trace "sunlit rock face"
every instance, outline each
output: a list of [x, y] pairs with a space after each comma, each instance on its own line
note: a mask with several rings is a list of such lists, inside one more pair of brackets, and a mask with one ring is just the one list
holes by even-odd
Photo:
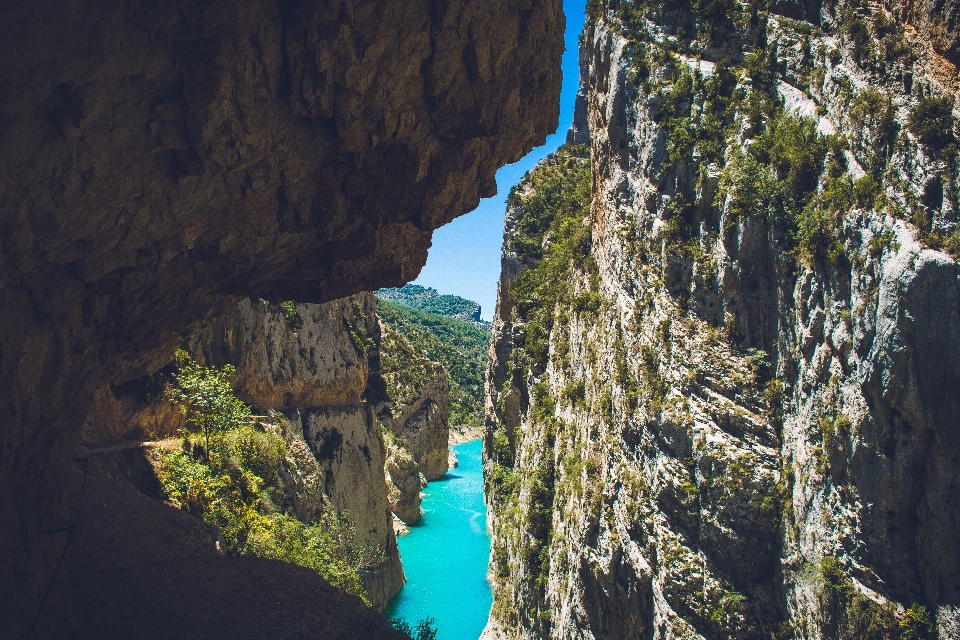
[[563, 150], [528, 174], [508, 202], [498, 303], [486, 386], [485, 477], [493, 526], [491, 564], [495, 602], [484, 638], [750, 638], [957, 637], [960, 599], [959, 438], [960, 289], [956, 133], [957, 71], [950, 56], [956, 2], [857, 3], [772, 1], [768, 10], [744, 3], [597, 2], [582, 37], [582, 114], [568, 141], [590, 144]]
[[[225, 2], [19, 3], [4, 7], [0, 41], [0, 425], [0, 627], [24, 634], [59, 559], [63, 540], [36, 532], [63, 526], [70, 510], [61, 497], [76, 437], [95, 389], [132, 380], [169, 361], [173, 346], [248, 296], [321, 302], [362, 290], [401, 284], [415, 276], [426, 257], [432, 230], [473, 207], [495, 189], [494, 171], [541, 142], [556, 125], [563, 23], [560, 1], [379, 2]], [[60, 572], [33, 637], [55, 635], [68, 604]]]

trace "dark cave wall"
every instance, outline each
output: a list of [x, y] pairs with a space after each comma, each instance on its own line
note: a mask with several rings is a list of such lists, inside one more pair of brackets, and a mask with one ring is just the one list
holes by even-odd
[[[132, 380], [169, 360], [175, 345], [249, 296], [319, 302], [413, 279], [426, 259], [432, 230], [493, 195], [495, 169], [518, 159], [557, 126], [563, 23], [560, 1], [496, 0], [159, 2], [111, 2], [88, 0], [67, 6], [53, 1], [4, 3], [0, 16], [0, 491], [0, 627], [24, 634], [60, 557], [64, 538], [37, 532], [66, 525], [75, 506], [64, 504], [63, 491], [80, 427], [96, 387]], [[69, 605], [61, 571], [34, 636], [56, 635]]]

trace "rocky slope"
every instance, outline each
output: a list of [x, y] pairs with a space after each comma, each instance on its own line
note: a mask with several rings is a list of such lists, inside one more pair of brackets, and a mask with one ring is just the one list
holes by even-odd
[[[324, 495], [336, 511], [347, 512], [357, 531], [357, 544], [383, 549], [384, 563], [362, 574], [364, 588], [372, 605], [381, 609], [405, 582], [393, 529], [384, 476], [386, 453], [381, 430], [372, 406], [362, 400], [372, 370], [378, 367], [379, 326], [375, 312], [375, 300], [369, 293], [321, 304], [289, 303], [278, 305], [247, 299], [236, 310], [187, 340], [183, 347], [201, 365], [219, 368], [229, 364], [236, 368], [233, 378], [236, 395], [260, 414], [276, 412], [285, 418], [281, 432], [295, 460], [284, 470], [286, 505], [298, 519], [307, 524], [315, 522], [322, 512]], [[140, 411], [131, 414], [98, 404], [92, 414], [101, 420], [88, 420], [82, 435], [87, 447], [108, 447], [113, 443], [104, 439], [124, 432], [123, 425], [127, 424], [128, 438], [140, 435], [141, 416], [164, 414], [164, 406], [173, 406], [164, 386], [169, 380], [164, 372], [176, 369], [171, 364], [156, 374], [130, 384], [120, 395], [109, 392], [102, 394], [109, 405], [140, 406]], [[180, 417], [159, 424], [158, 436], [173, 437], [183, 425]], [[125, 478], [127, 460], [120, 460], [110, 475]], [[103, 420], [107, 415], [129, 422], [119, 424]]]
[[423, 352], [408, 341], [391, 325], [380, 320], [379, 366], [368, 387], [366, 396], [373, 404], [384, 438], [387, 454], [385, 469], [390, 506], [394, 514], [407, 525], [417, 522], [421, 516], [421, 491], [428, 481], [442, 477], [448, 469], [450, 429], [448, 419], [450, 402], [448, 376], [443, 366], [430, 360]]
[[[357, 532], [356, 544], [384, 550], [384, 563], [362, 574], [365, 592], [373, 605], [381, 609], [403, 584], [404, 578], [392, 524], [391, 511], [409, 525], [420, 518], [420, 490], [427, 480], [442, 476], [447, 471], [448, 441], [446, 373], [376, 317], [375, 297], [366, 293], [322, 304], [286, 302], [276, 306], [261, 300], [244, 300], [234, 312], [218, 320], [185, 342], [184, 348], [198, 364], [213, 367], [234, 366], [233, 384], [237, 396], [257, 412], [282, 415], [279, 431], [294, 458], [282, 472], [285, 482], [283, 506], [305, 524], [316, 522], [324, 507], [324, 495], [336, 511], [347, 513]], [[146, 435], [143, 424], [149, 424], [151, 437], [175, 437], [184, 426], [182, 416], [171, 403], [169, 389], [176, 364], [171, 364], [152, 375], [99, 395], [81, 436], [86, 450], [117, 449], [117, 441], [136, 441]], [[95, 456], [97, 470], [116, 478], [133, 478], [143, 485], [137, 459], [121, 453], [105, 463], [102, 456]]]
[[[378, 316], [397, 331], [412, 345], [432, 360], [442, 365], [447, 372], [449, 387], [449, 420], [452, 426], [466, 426], [477, 428], [482, 423], [484, 373], [488, 363], [487, 353], [490, 337], [488, 323], [478, 323], [422, 310], [378, 297]], [[471, 305], [476, 303], [456, 298]]]
[[770, 9], [735, 3], [592, 2], [582, 42], [583, 92], [572, 142], [589, 137], [589, 149], [571, 145], [537, 168], [510, 196], [487, 388], [485, 472], [493, 529], [495, 601], [485, 638], [955, 638], [960, 631], [960, 530], [958, 526], [960, 299], [957, 263], [956, 58], [952, 2], [901, 5], [842, 2], [772, 2]]
[[424, 353], [415, 347], [390, 325], [383, 322], [379, 346], [381, 374], [386, 394], [376, 405], [378, 418], [383, 426], [409, 451], [427, 480], [437, 479], [447, 472], [449, 386], [446, 372], [442, 366], [428, 359]]
[[378, 290], [373, 293], [380, 299], [403, 305], [429, 313], [455, 318], [474, 323], [480, 328], [489, 330], [490, 326], [481, 319], [481, 308], [478, 303], [450, 294], [440, 294], [434, 289], [414, 284], [408, 284], [399, 288], [386, 288]]
[[[62, 550], [59, 540], [36, 534], [65, 522], [64, 489], [78, 435], [96, 389], [139, 378], [169, 361], [173, 347], [200, 327], [229, 312], [246, 296], [319, 302], [409, 280], [423, 264], [433, 228], [475, 206], [480, 197], [494, 193], [494, 171], [541, 142], [556, 123], [563, 24], [560, 0], [435, 3], [326, 1], [216, 3], [179, 1], [140, 4], [17, 2], [4, 4], [0, 26], [0, 230], [0, 585], [0, 627], [24, 635], [50, 582]], [[62, 571], [52, 587], [36, 637], [59, 634], [68, 605]]]
[[185, 635], [223, 640], [275, 638], [293, 639], [318, 637], [343, 640], [367, 640], [372, 637], [403, 640], [407, 637], [392, 630], [386, 620], [375, 614], [357, 598], [331, 586], [309, 569], [275, 560], [218, 553], [210, 533], [199, 519], [150, 499], [133, 489], [129, 484], [91, 475], [85, 479], [77, 472], [69, 495], [76, 505], [83, 485], [84, 500], [68, 562], [71, 593], [74, 597], [67, 635], [75, 639], [136, 638], [164, 640]]

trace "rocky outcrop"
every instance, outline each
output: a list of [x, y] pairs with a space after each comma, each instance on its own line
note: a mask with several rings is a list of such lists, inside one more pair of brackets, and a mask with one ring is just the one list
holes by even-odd
[[234, 375], [237, 397], [256, 408], [283, 413], [287, 421], [285, 437], [294, 452], [309, 447], [298, 456], [297, 473], [311, 486], [292, 487], [297, 515], [309, 523], [321, 514], [323, 495], [335, 510], [347, 513], [356, 530], [358, 545], [374, 547], [384, 550], [385, 562], [360, 574], [368, 597], [373, 606], [381, 609], [405, 582], [392, 524], [383, 475], [385, 460], [383, 437], [371, 407], [360, 399], [367, 386], [371, 362], [376, 363], [376, 338], [380, 334], [373, 295], [366, 293], [318, 305], [288, 302], [278, 305], [247, 299], [234, 312], [218, 320], [186, 342], [187, 351], [201, 364], [219, 368], [229, 363], [237, 369]]
[[394, 437], [392, 433], [385, 431], [386, 459], [384, 470], [387, 483], [388, 497], [391, 511], [406, 525], [414, 524], [419, 521], [422, 515], [421, 504], [421, 490], [426, 487], [427, 481], [413, 457], [400, 441]]
[[[184, 342], [184, 348], [198, 364], [213, 367], [234, 366], [233, 382], [236, 395], [259, 412], [279, 415], [265, 423], [283, 437], [295, 460], [281, 471], [289, 503], [280, 505], [307, 524], [317, 521], [324, 508], [324, 495], [335, 510], [347, 513], [358, 534], [357, 545], [384, 549], [385, 563], [362, 573], [364, 588], [372, 604], [381, 609], [403, 584], [404, 578], [393, 529], [391, 511], [408, 525], [420, 520], [420, 491], [428, 480], [444, 475], [448, 464], [447, 377], [442, 367], [432, 362], [376, 315], [374, 296], [366, 293], [322, 304], [284, 302], [280, 305], [246, 299], [237, 309]], [[185, 424], [168, 396], [175, 363], [127, 385], [121, 390], [108, 390], [99, 397], [82, 434], [87, 447], [115, 449], [117, 440], [134, 441], [150, 418], [167, 418], [150, 424], [153, 433], [174, 437]], [[126, 478], [138, 470], [124, 468], [128, 455], [104, 470], [109, 477]]]
[[447, 374], [442, 366], [431, 361], [388, 323], [381, 321], [379, 339], [379, 368], [375, 370], [366, 395], [373, 402], [383, 431], [387, 449], [385, 472], [392, 511], [407, 525], [417, 522], [421, 516], [420, 491], [428, 481], [442, 477], [449, 468], [449, 426], [448, 422], [449, 390]]
[[442, 366], [431, 361], [393, 328], [386, 324], [382, 324], [380, 347], [380, 371], [386, 393], [385, 399], [377, 404], [378, 417], [386, 429], [399, 439], [410, 453], [427, 480], [435, 480], [447, 472], [449, 429], [448, 423], [449, 389], [447, 375]]
[[384, 477], [385, 454], [383, 440], [372, 409], [368, 405], [340, 406], [308, 409], [300, 412], [303, 435], [316, 457], [324, 479], [324, 494], [330, 497], [331, 504], [339, 511], [346, 511], [356, 528], [358, 543], [382, 548], [385, 556], [384, 564], [366, 571], [361, 576], [364, 588], [372, 604], [379, 609], [383, 608], [402, 586], [405, 580], [394, 533]]
[[[4, 7], [0, 30], [0, 163], [3, 167], [0, 266], [0, 588], [0, 627], [23, 636], [46, 590], [62, 550], [59, 541], [36, 532], [61, 526], [67, 517], [62, 495], [81, 426], [96, 390], [136, 379], [168, 362], [175, 345], [249, 296], [319, 302], [408, 281], [424, 263], [432, 229], [470, 209], [495, 190], [494, 171], [541, 142], [556, 123], [563, 25], [560, 1], [417, 3], [307, 0], [290, 2], [101, 4], [14, 3]], [[58, 634], [67, 605], [61, 571], [33, 637]]]
[[[485, 473], [493, 531], [491, 566], [496, 600], [484, 638], [752, 638], [955, 637], [960, 594], [956, 500], [960, 471], [957, 429], [960, 291], [958, 287], [954, 87], [941, 81], [947, 44], [931, 42], [875, 3], [772, 3], [773, 12], [685, 5], [600, 3], [583, 34], [590, 155], [572, 146], [538, 167], [510, 196], [487, 390]], [[917, 3], [933, 23], [952, 14], [950, 3]]]

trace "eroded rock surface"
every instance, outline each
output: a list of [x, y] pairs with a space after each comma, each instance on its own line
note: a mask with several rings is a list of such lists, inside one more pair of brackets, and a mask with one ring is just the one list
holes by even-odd
[[[956, 70], [949, 61], [949, 34], [955, 3], [909, 3], [909, 9], [839, 2], [777, 2], [766, 11], [690, 3], [602, 3], [584, 31], [582, 57], [590, 149], [569, 147], [534, 170], [511, 195], [487, 388], [485, 471], [493, 530], [494, 607], [484, 638], [750, 638], [955, 637], [960, 591], [957, 491], [960, 474], [958, 376], [960, 293], [957, 263], [957, 171], [955, 141]], [[932, 104], [940, 105], [935, 127], [923, 129]], [[547, 273], [563, 275], [563, 289], [551, 289]], [[584, 141], [582, 124], [569, 139]]]
[[448, 414], [449, 410], [449, 385], [446, 372], [440, 364], [431, 361], [396, 330], [383, 322], [380, 343], [380, 373], [385, 384], [386, 398], [377, 404], [378, 417], [384, 425], [408, 450], [427, 480], [439, 479], [448, 470], [449, 438]]
[[[168, 362], [175, 345], [249, 296], [318, 302], [410, 280], [424, 262], [432, 229], [464, 212], [495, 190], [494, 171], [541, 142], [556, 123], [563, 27], [560, 1], [423, 2], [177, 2], [110, 4], [14, 3], [4, 7], [0, 30], [0, 196], [0, 355], [0, 627], [24, 634], [60, 558], [60, 542], [36, 532], [63, 525], [63, 490], [80, 429], [95, 390], [136, 379]], [[61, 572], [34, 638], [58, 634], [66, 606]]]

